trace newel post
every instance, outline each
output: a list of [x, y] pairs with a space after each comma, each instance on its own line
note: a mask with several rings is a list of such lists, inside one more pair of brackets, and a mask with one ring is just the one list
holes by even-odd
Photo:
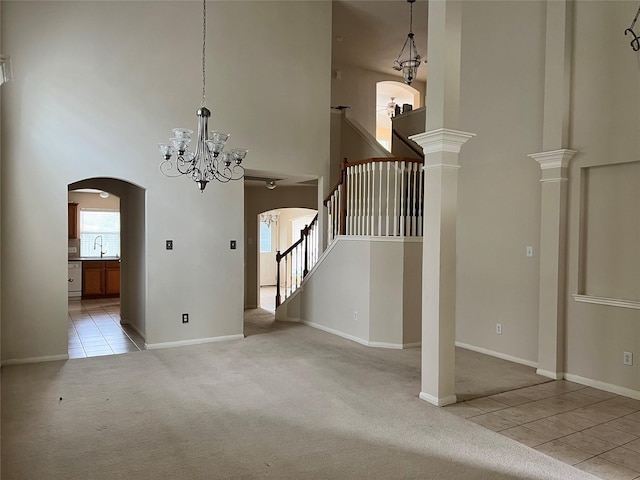
[[308, 225], [305, 225], [304, 230], [303, 228], [302, 233], [304, 240], [304, 261], [303, 278], [307, 276], [308, 270], [308, 258], [309, 254], [308, 243], [309, 230], [310, 230]]
[[276, 270], [276, 293], [275, 304], [276, 308], [280, 305], [281, 301], [280, 288], [280, 262], [282, 257], [281, 256], [280, 251], [279, 249], [276, 253], [276, 261], [277, 265]]

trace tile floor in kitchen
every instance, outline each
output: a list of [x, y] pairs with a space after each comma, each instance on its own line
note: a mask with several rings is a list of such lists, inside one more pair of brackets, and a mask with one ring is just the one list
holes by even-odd
[[605, 480], [623, 480], [640, 479], [640, 401], [567, 381], [551, 381], [534, 386], [464, 402], [445, 407], [446, 411], [456, 414], [526, 445]]
[[69, 300], [68, 307], [68, 352], [71, 359], [133, 352], [144, 350], [144, 340], [130, 327], [126, 325], [120, 325], [120, 301], [118, 297], [113, 299], [79, 300]]

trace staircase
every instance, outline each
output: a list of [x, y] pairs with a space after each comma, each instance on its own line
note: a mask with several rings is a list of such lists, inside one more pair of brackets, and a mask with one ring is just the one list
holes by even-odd
[[[384, 237], [401, 239], [422, 236], [424, 204], [424, 190], [422, 170], [422, 159], [398, 157], [383, 157], [342, 163], [340, 179], [324, 201], [327, 213], [326, 238], [328, 248], [322, 255], [326, 254], [339, 237], [354, 237], [373, 238]], [[276, 309], [300, 288], [304, 279], [321, 258], [318, 215], [313, 221], [301, 231], [300, 238], [284, 252], [276, 254], [277, 267], [276, 274]]]

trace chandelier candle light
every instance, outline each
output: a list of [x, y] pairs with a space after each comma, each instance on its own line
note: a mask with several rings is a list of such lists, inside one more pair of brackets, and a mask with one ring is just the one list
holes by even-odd
[[[234, 180], [238, 180], [244, 178], [244, 169], [242, 163], [248, 151], [247, 149], [236, 148], [228, 152], [224, 151], [225, 144], [230, 134], [213, 131], [208, 134], [208, 120], [211, 115], [210, 110], [205, 107], [205, 97], [206, 19], [206, 0], [203, 0], [203, 34], [202, 57], [202, 105], [197, 111], [198, 123], [197, 138], [195, 151], [189, 151], [188, 149], [193, 131], [185, 128], [174, 128], [170, 144], [159, 144], [159, 149], [163, 157], [160, 167], [161, 172], [168, 177], [176, 177], [188, 175], [197, 183], [202, 193], [209, 181], [215, 180], [224, 183]], [[175, 152], [176, 160], [172, 162], [172, 156]]]
[[[417, 50], [414, 39], [414, 35], [412, 27], [412, 20], [413, 4], [416, 0], [406, 0], [410, 5], [410, 29], [404, 44], [397, 58], [394, 63], [393, 68], [398, 71], [402, 71], [406, 84], [410, 85], [415, 78], [421, 62], [421, 58]], [[408, 44], [408, 58], [401, 60], [401, 58]]]

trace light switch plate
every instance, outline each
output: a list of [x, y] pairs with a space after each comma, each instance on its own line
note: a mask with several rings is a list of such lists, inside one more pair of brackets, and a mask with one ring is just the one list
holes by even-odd
[[236, 240], [230, 240], [230, 249], [236, 249], [237, 243], [236, 245]]
[[166, 250], [172, 250], [173, 248], [173, 240], [166, 240]]

